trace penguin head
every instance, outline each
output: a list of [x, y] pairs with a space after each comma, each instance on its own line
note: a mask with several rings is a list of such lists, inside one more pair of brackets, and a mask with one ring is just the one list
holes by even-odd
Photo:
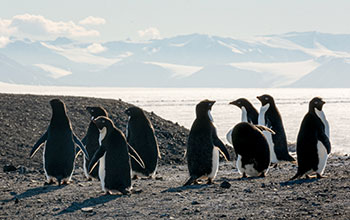
[[234, 105], [240, 108], [245, 107], [247, 107], [249, 105], [249, 101], [247, 99], [243, 98], [240, 98], [236, 100], [229, 103], [229, 104]]
[[91, 117], [91, 120], [93, 120], [98, 117], [100, 116], [104, 116], [108, 117], [108, 114], [106, 110], [102, 107], [86, 107], [86, 110], [90, 113]]
[[125, 113], [130, 117], [133, 117], [140, 116], [144, 115], [144, 113], [142, 109], [138, 107], [134, 106], [132, 107], [131, 107], [126, 110], [125, 109]]
[[309, 109], [310, 111], [314, 111], [315, 108], [319, 110], [320, 111], [322, 111], [322, 108], [325, 103], [326, 102], [321, 99], [323, 98], [318, 97], [314, 97], [309, 103]]
[[101, 116], [97, 117], [97, 118], [93, 120], [93, 124], [94, 122], [96, 126], [100, 131], [104, 129], [105, 127], [108, 130], [114, 126], [112, 120], [105, 116]]
[[197, 117], [209, 117], [209, 118], [211, 117], [210, 113], [211, 109], [215, 102], [216, 101], [213, 101], [206, 99], [204, 100], [203, 100], [199, 103], [196, 105], [196, 113]]
[[264, 95], [258, 96], [257, 95], [257, 99], [261, 102], [262, 106], [265, 106], [267, 104], [272, 104], [270, 105], [274, 104], [274, 100], [272, 96], [265, 94]]
[[63, 101], [59, 99], [52, 99], [51, 101], [50, 99], [50, 104], [52, 109], [54, 113], [64, 113], [64, 115], [66, 111], [66, 107]]

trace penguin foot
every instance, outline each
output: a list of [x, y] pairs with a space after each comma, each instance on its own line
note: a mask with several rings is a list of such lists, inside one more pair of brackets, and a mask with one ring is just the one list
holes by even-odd
[[88, 181], [92, 181], [92, 178], [91, 177], [87, 177], [86, 180]]
[[130, 195], [131, 193], [129, 190], [125, 189], [121, 189], [120, 192], [124, 195]]
[[246, 172], [245, 174], [244, 172], [241, 178], [242, 179], [248, 178], [247, 177]]
[[183, 186], [187, 186], [193, 184], [198, 184], [197, 179], [197, 177], [190, 177]]
[[51, 185], [55, 183], [53, 179], [51, 179], [47, 182], [44, 182], [44, 186], [46, 186]]
[[137, 175], [134, 175], [132, 179], [132, 180], [136, 180], [139, 179]]
[[63, 180], [61, 184], [59, 185], [69, 185], [69, 181], [67, 180]]
[[326, 178], [326, 176], [322, 176], [321, 174], [317, 173], [316, 176], [317, 179]]
[[305, 174], [306, 179], [311, 179], [311, 177], [310, 176], [306, 174], [306, 176]]
[[210, 185], [214, 183], [212, 178], [208, 178], [207, 184]]
[[107, 195], [111, 195], [111, 192], [107, 190], [108, 191], [104, 191], [102, 194], [102, 195], [107, 196]]
[[278, 164], [276, 162], [273, 166], [273, 168], [277, 169], [278, 168]]
[[266, 177], [266, 176], [265, 172], [263, 172], [258, 176], [263, 178], [264, 177]]
[[150, 180], [151, 180], [155, 178], [151, 175], [146, 178]]

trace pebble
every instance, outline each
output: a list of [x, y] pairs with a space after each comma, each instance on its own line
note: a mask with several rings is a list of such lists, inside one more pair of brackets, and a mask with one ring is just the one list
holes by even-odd
[[82, 210], [80, 211], [85, 212], [92, 212], [93, 210], [93, 208], [91, 207], [85, 207], [80, 209]]
[[15, 166], [11, 165], [7, 165], [3, 166], [3, 172], [7, 172], [16, 171], [17, 169]]
[[220, 185], [221, 188], [229, 189], [231, 186], [231, 184], [227, 181], [223, 181]]
[[192, 201], [191, 205], [196, 205], [200, 204], [200, 203], [196, 201]]

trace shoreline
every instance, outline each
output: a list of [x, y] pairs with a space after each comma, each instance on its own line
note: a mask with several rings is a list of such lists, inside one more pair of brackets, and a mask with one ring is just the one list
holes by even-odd
[[[51, 111], [48, 101], [55, 96], [20, 95], [0, 94], [0, 117], [2, 122], [0, 126], [0, 162], [3, 166], [12, 164], [16, 170], [6, 172], [0, 169], [0, 219], [72, 219], [89, 219], [105, 218], [128, 219], [313, 219], [349, 219], [350, 215], [350, 158], [348, 154], [330, 154], [325, 171], [326, 178], [318, 179], [286, 181], [296, 173], [296, 166], [289, 163], [282, 164], [277, 168], [270, 168], [266, 178], [257, 178], [241, 179], [239, 174], [232, 161], [220, 163], [218, 174], [213, 185], [200, 185], [181, 187], [188, 177], [187, 166], [183, 156], [188, 133], [187, 129], [157, 116], [153, 113], [147, 113], [154, 126], [161, 151], [162, 157], [158, 165], [157, 179], [141, 179], [131, 181], [135, 191], [131, 196], [111, 195], [103, 196], [99, 181], [86, 181], [83, 173], [81, 156], [76, 160], [72, 183], [66, 186], [43, 186], [45, 179], [42, 163], [42, 156], [39, 151], [32, 159], [28, 158], [31, 147], [47, 127], [51, 116]], [[119, 100], [64, 96], [59, 96], [67, 104], [67, 111], [72, 123], [74, 132], [81, 138], [85, 135], [89, 121], [89, 116], [85, 109], [86, 105], [101, 105], [105, 107], [118, 127], [124, 132], [127, 117], [122, 111], [131, 105]]]

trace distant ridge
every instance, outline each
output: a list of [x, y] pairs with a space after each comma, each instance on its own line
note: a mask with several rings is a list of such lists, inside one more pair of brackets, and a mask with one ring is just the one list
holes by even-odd
[[[228, 38], [199, 34], [184, 35], [144, 42], [116, 41], [101, 43], [89, 43], [76, 41], [64, 37], [60, 37], [53, 41], [35, 41], [28, 39], [22, 40], [14, 39], [0, 50], [0, 82], [43, 85], [143, 87], [210, 87], [241, 88], [253, 87], [258, 88], [266, 88], [279, 86], [288, 87], [350, 87], [347, 74], [350, 70], [350, 35], [342, 34], [331, 34], [315, 32], [291, 32], [286, 34], [260, 36], [247, 40]], [[59, 74], [67, 72], [72, 74]]]

